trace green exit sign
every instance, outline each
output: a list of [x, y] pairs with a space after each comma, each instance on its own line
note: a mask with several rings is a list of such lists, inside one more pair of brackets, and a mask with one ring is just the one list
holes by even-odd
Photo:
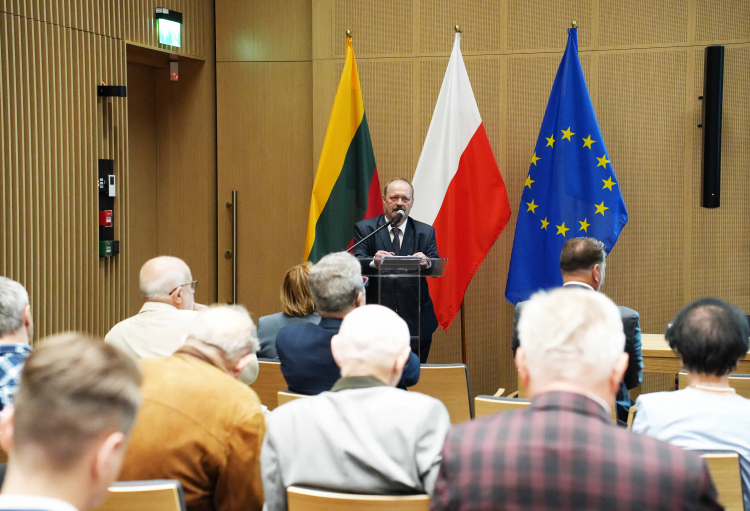
[[175, 47], [181, 47], [181, 35], [182, 13], [159, 7], [156, 10], [156, 17], [158, 25], [159, 43]]

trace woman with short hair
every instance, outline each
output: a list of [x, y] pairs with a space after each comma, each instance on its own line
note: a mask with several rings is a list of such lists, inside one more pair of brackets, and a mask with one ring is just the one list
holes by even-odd
[[308, 262], [291, 267], [285, 274], [280, 293], [282, 308], [282, 312], [261, 317], [258, 321], [258, 335], [260, 343], [260, 349], [257, 354], [258, 358], [278, 359], [275, 345], [278, 332], [283, 326], [304, 322], [319, 323], [321, 318], [316, 314], [313, 299], [308, 287], [308, 275], [312, 264]]
[[741, 310], [717, 298], [702, 298], [692, 302], [679, 311], [665, 333], [666, 340], [679, 357], [687, 372], [689, 386], [679, 391], [651, 393], [639, 396], [636, 403], [637, 410], [633, 430], [687, 449], [702, 450], [730, 450], [739, 453], [745, 508], [750, 510], [750, 400], [739, 396], [729, 384], [729, 376], [750, 348], [750, 331], [747, 318]]

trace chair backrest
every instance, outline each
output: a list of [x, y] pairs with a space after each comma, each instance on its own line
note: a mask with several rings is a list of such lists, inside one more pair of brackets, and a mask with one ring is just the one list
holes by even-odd
[[364, 511], [429, 511], [430, 497], [425, 495], [390, 496], [376, 495], [345, 494], [291, 486], [287, 489], [288, 511], [347, 511], [351, 510]]
[[739, 458], [738, 453], [731, 451], [697, 451], [706, 461], [713, 481], [717, 489], [719, 502], [724, 506], [727, 511], [742, 511], [744, 507]]
[[[729, 378], [729, 386], [735, 389], [737, 394], [745, 398], [750, 399], [750, 375], [746, 374], [731, 374]], [[685, 389], [688, 385], [688, 380], [686, 371], [681, 371], [679, 374], [678, 389]]]
[[287, 390], [288, 386], [281, 372], [279, 361], [265, 360], [260, 359], [259, 362], [259, 371], [258, 376], [255, 381], [250, 386], [258, 395], [261, 403], [271, 410], [275, 409], [277, 405], [277, 395], [279, 391]]
[[449, 413], [452, 424], [457, 424], [471, 419], [472, 416], [468, 372], [467, 366], [463, 364], [422, 364], [418, 383], [408, 390], [419, 392], [442, 401]]
[[296, 399], [301, 398], [310, 397], [305, 395], [291, 392], [287, 391], [279, 391], [277, 395], [277, 400], [278, 406], [280, 406]]
[[484, 395], [480, 395], [475, 398], [474, 403], [475, 418], [479, 418], [488, 415], [504, 411], [526, 408], [531, 404], [530, 400], [519, 398], [497, 397]]
[[107, 496], [103, 503], [98, 507], [96, 511], [186, 511], [183, 489], [179, 481], [173, 480], [147, 480], [143, 481], [115, 482], [109, 487]]

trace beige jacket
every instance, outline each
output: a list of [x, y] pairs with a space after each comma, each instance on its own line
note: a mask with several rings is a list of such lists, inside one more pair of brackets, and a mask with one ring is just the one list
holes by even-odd
[[264, 501], [260, 468], [260, 451], [265, 432], [265, 422], [257, 395], [250, 388], [233, 378], [202, 354], [189, 348], [181, 348], [179, 352], [165, 358], [140, 360], [144, 375], [142, 391], [144, 400], [135, 424], [120, 476], [120, 480], [178, 479], [184, 487], [188, 511], [210, 511], [261, 510]]

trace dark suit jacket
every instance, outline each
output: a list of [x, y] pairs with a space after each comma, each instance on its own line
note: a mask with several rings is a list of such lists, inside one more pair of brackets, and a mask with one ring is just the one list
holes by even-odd
[[[626, 338], [625, 351], [629, 356], [629, 363], [616, 397], [617, 416], [619, 421], [626, 423], [629, 409], [634, 404], [630, 397], [628, 390], [636, 387], [642, 382], [644, 365], [642, 357], [641, 332], [639, 322], [640, 318], [638, 312], [627, 307], [619, 306], [621, 317]], [[516, 350], [520, 344], [517, 329], [517, 325], [524, 302], [520, 302], [516, 305], [512, 334], [512, 349], [514, 358]], [[563, 288], [572, 287], [591, 290], [587, 287], [574, 284], [569, 284]]]
[[[416, 279], [406, 278], [380, 279], [372, 277], [366, 290], [368, 304], [378, 304], [378, 287], [382, 285], [381, 304], [394, 310], [407, 322], [412, 336], [417, 336], [417, 311], [415, 305], [418, 292]], [[401, 255], [411, 255], [420, 251], [430, 258], [438, 258], [434, 227], [409, 217], [401, 246]], [[438, 325], [425, 276], [419, 279], [421, 288], [421, 336], [424, 338], [432, 335]], [[387, 227], [354, 250], [353, 254], [359, 258], [372, 257], [381, 249], [392, 253], [393, 247]], [[385, 214], [358, 222], [355, 226], [354, 242], [357, 242], [385, 223]], [[363, 273], [368, 273], [368, 269], [363, 266]]]
[[[276, 348], [280, 362], [280, 368], [288, 386], [289, 391], [307, 395], [316, 395], [326, 391], [330, 391], [336, 381], [341, 377], [340, 370], [333, 357], [331, 349], [331, 339], [340, 329], [342, 319], [322, 318], [319, 324], [303, 323], [285, 326], [278, 332], [276, 340]], [[418, 382], [420, 373], [420, 362], [415, 354], [411, 353], [403, 372], [399, 387], [403, 388], [414, 385]]]
[[443, 449], [441, 465], [430, 510], [533, 509], [537, 511], [598, 510], [722, 510], [705, 462], [698, 455], [661, 441], [614, 426], [602, 406], [584, 395], [565, 392], [549, 392], [536, 397], [527, 409], [498, 413], [455, 426], [448, 434]]

